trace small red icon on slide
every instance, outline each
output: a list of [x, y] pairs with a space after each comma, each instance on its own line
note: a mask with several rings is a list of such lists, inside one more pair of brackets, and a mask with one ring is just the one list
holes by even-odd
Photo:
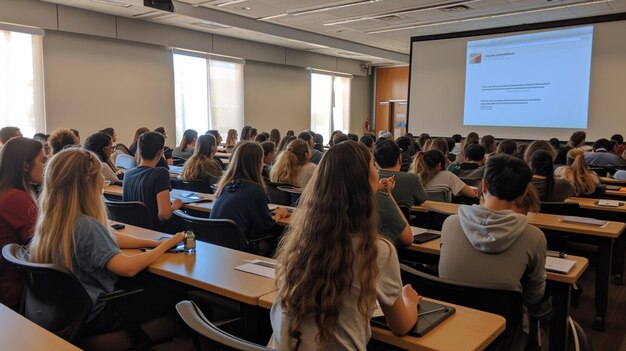
[[470, 53], [469, 56], [469, 64], [480, 64], [482, 60], [482, 53]]

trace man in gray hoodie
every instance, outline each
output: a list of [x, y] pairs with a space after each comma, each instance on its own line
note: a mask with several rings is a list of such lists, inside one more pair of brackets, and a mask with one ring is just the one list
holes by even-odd
[[445, 221], [442, 228], [441, 251], [439, 266], [440, 277], [464, 283], [484, 284], [486, 288], [494, 288], [522, 292], [524, 303], [529, 306], [539, 303], [544, 294], [545, 280], [546, 240], [541, 230], [529, 224], [525, 215], [515, 213], [511, 209], [515, 200], [525, 195], [533, 173], [525, 162], [508, 155], [498, 155], [488, 158], [482, 183], [482, 198], [481, 205], [461, 206], [457, 215], [450, 216]]

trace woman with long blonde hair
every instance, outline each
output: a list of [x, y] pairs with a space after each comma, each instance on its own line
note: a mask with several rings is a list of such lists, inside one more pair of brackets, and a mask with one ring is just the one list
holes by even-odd
[[199, 136], [196, 143], [194, 153], [185, 163], [180, 178], [186, 180], [206, 180], [210, 186], [218, 182], [222, 174], [222, 170], [216, 162], [214, 156], [217, 151], [217, 145], [215, 137], [210, 134]]
[[317, 166], [310, 161], [311, 157], [311, 152], [309, 144], [305, 140], [297, 139], [290, 142], [284, 151], [279, 154], [275, 163], [270, 172], [270, 181], [277, 183], [284, 183], [293, 185], [302, 188], [306, 186], [314, 173]]
[[[183, 238], [182, 232], [162, 241], [150, 240], [133, 237], [122, 233], [111, 233], [108, 228], [107, 217], [102, 195], [104, 178], [101, 172], [102, 165], [97, 156], [91, 152], [80, 148], [71, 148], [62, 151], [53, 157], [46, 166], [43, 189], [40, 196], [39, 213], [34, 235], [28, 249], [30, 261], [38, 263], [58, 263], [71, 270], [83, 285], [94, 303], [87, 320], [87, 326], [101, 313], [108, 313], [110, 307], [96, 298], [101, 294], [113, 291], [119, 276], [132, 277], [144, 269]], [[155, 247], [151, 251], [133, 255], [121, 253], [120, 248], [140, 248], [142, 247]]]
[[424, 187], [427, 192], [442, 191], [449, 192], [455, 196], [463, 196], [473, 198], [477, 197], [477, 192], [467, 185], [454, 174], [446, 169], [447, 158], [438, 150], [433, 149], [416, 155], [409, 171], [418, 175]]
[[576, 196], [582, 196], [594, 194], [600, 185], [600, 181], [596, 173], [589, 170], [584, 159], [584, 151], [580, 148], [568, 150], [566, 159], [567, 165], [557, 168], [554, 173], [555, 177], [567, 179], [575, 188]]
[[273, 332], [269, 347], [284, 350], [364, 350], [371, 334], [369, 323], [377, 299], [392, 331], [399, 335], [407, 333], [417, 320], [417, 304], [421, 297], [408, 285], [402, 288], [397, 254], [393, 245], [378, 234], [375, 195], [379, 183], [377, 171], [371, 154], [366, 147], [351, 140], [333, 146], [326, 154], [311, 181], [312, 186], [305, 188], [296, 211], [277, 251], [277, 283], [279, 291], [270, 313]]

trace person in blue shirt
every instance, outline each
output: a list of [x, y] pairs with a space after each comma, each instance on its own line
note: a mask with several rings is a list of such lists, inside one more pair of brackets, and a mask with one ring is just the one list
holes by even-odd
[[216, 199], [209, 218], [216, 219], [230, 219], [236, 222], [241, 231], [245, 233], [248, 238], [252, 239], [266, 233], [273, 228], [280, 219], [288, 216], [287, 210], [283, 208], [277, 208], [271, 213], [268, 206], [268, 199], [265, 191], [262, 173], [264, 153], [259, 143], [244, 141], [237, 145], [232, 156], [228, 167], [217, 186]]

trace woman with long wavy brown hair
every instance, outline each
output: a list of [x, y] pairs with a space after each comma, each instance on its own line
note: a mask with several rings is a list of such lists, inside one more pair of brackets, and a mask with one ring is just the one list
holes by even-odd
[[269, 346], [277, 349], [304, 350], [364, 350], [371, 334], [369, 321], [377, 299], [392, 331], [397, 334], [405, 334], [417, 321], [417, 304], [421, 297], [408, 285], [402, 288], [397, 254], [393, 245], [378, 235], [375, 199], [374, 195], [379, 183], [378, 174], [371, 155], [365, 146], [352, 141], [347, 141], [334, 146], [326, 153], [312, 179], [312, 186], [305, 188], [296, 211], [277, 252], [277, 281], [279, 293], [271, 311], [271, 321], [274, 332]]

